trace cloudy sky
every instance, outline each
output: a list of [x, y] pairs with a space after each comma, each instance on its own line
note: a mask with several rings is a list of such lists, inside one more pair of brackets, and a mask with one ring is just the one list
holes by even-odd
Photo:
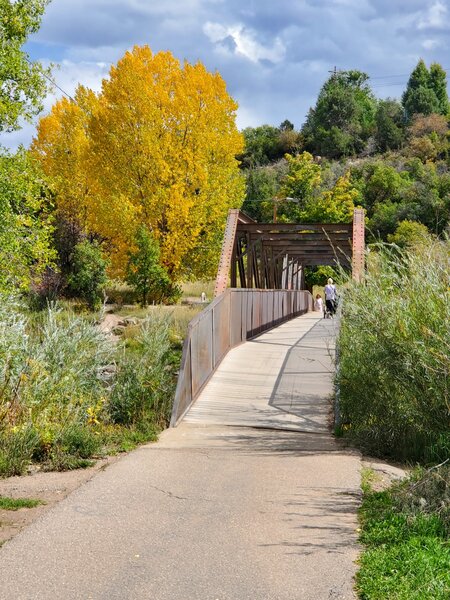
[[[79, 82], [98, 91], [111, 66], [133, 45], [149, 44], [153, 51], [169, 50], [179, 59], [191, 62], [202, 61], [209, 70], [218, 70], [226, 81], [229, 93], [239, 102], [237, 123], [240, 128], [267, 123], [278, 126], [286, 117], [299, 129], [330, 69], [359, 69], [371, 75], [374, 92], [381, 97], [399, 97], [411, 71], [421, 56], [428, 63], [436, 61], [450, 71], [450, 61], [447, 57], [450, 43], [450, 0], [53, 0], [45, 12], [40, 31], [25, 46], [31, 58], [59, 64], [53, 75], [57, 84], [70, 95]], [[28, 126], [19, 132], [2, 136], [0, 143], [13, 148], [19, 143], [28, 144], [35, 128]], [[60, 93], [46, 99], [46, 111]]]

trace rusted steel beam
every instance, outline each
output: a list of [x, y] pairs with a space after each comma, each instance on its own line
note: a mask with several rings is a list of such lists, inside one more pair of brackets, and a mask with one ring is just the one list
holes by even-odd
[[353, 226], [352, 269], [352, 278], [356, 281], [361, 281], [364, 273], [365, 261], [364, 253], [365, 251], [365, 216], [364, 209], [354, 209]]
[[[231, 266], [232, 285], [236, 287], [239, 274], [240, 286], [247, 288], [272, 289], [294, 288], [304, 281], [304, 266], [330, 265], [334, 266], [339, 264], [348, 269], [352, 263], [354, 233], [356, 225], [344, 223], [326, 224], [288, 224], [284, 223], [258, 224], [238, 211], [230, 211], [229, 221], [234, 215], [234, 233], [228, 222], [223, 247], [220, 272], [221, 282], [218, 273], [217, 290], [225, 288], [228, 281], [228, 274]], [[231, 255], [228, 259], [231, 239], [233, 243]]]
[[239, 223], [238, 230], [252, 231], [252, 233], [277, 232], [283, 233], [290, 232], [303, 232], [307, 233], [312, 232], [320, 232], [324, 231], [331, 232], [348, 232], [351, 236], [352, 230], [352, 224], [299, 224], [283, 223], [272, 224], [248, 223], [250, 224]]
[[228, 285], [228, 278], [232, 259], [233, 251], [235, 244], [235, 239], [239, 216], [240, 211], [237, 209], [230, 209], [228, 215], [224, 236], [216, 280], [214, 292], [215, 298], [225, 291]]
[[238, 265], [239, 276], [241, 285], [240, 287], [245, 288], [247, 287], [246, 282], [245, 272], [245, 268], [243, 258], [243, 254], [242, 245], [243, 241], [241, 237], [238, 241], [238, 253], [236, 259], [236, 261]]

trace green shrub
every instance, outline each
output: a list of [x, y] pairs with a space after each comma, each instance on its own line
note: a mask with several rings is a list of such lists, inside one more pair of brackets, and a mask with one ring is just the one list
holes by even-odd
[[34, 452], [39, 443], [39, 436], [34, 427], [27, 425], [25, 427], [19, 428], [15, 428], [9, 431], [0, 431], [0, 476], [5, 477], [23, 474], [30, 463]]
[[166, 271], [160, 264], [159, 260], [160, 256], [160, 252], [158, 244], [149, 231], [142, 225], [137, 232], [135, 241], [136, 245], [136, 249], [129, 254], [126, 280], [128, 284], [132, 286], [139, 295], [143, 306], [146, 306], [149, 302], [162, 303], [174, 303], [181, 297], [182, 291], [180, 287], [171, 281]]
[[117, 344], [100, 331], [93, 319], [50, 305], [45, 313], [30, 312], [14, 298], [0, 297], [0, 477], [24, 473], [31, 460], [41, 463], [45, 469], [71, 469], [91, 465], [89, 458], [103, 452], [104, 445], [109, 450], [127, 450], [142, 442], [155, 438], [159, 430], [167, 425], [175, 387], [175, 370], [179, 367], [180, 351], [174, 349], [173, 319], [168, 308], [164, 318], [159, 309], [152, 307], [150, 315], [129, 339]]
[[54, 447], [69, 455], [73, 455], [82, 458], [89, 458], [99, 451], [101, 443], [99, 436], [90, 428], [85, 425], [71, 424], [61, 430], [55, 439]]
[[450, 393], [449, 381], [450, 367], [450, 327], [449, 260], [450, 242], [435, 242], [407, 252], [394, 248], [379, 247], [377, 251], [370, 253], [367, 276], [363, 283], [350, 285], [346, 290], [339, 338], [340, 364], [336, 380], [340, 390], [340, 400], [342, 428], [367, 450], [378, 455], [389, 455], [402, 459], [420, 460], [448, 449], [448, 436]]
[[102, 440], [100, 434], [88, 425], [70, 421], [70, 418], [67, 422], [51, 426], [47, 426], [46, 430], [41, 432], [39, 446], [36, 450], [33, 458], [42, 463], [45, 470], [68, 470], [90, 466], [93, 462], [87, 459], [98, 454], [102, 446]]
[[100, 306], [103, 296], [103, 291], [107, 283], [106, 268], [107, 263], [102, 256], [101, 248], [97, 242], [91, 242], [84, 240], [75, 246], [72, 261], [71, 272], [68, 277], [68, 286], [70, 291], [76, 296], [80, 297], [85, 300], [92, 309], [96, 309]]
[[118, 359], [118, 372], [116, 382], [107, 408], [113, 422], [125, 425], [132, 425], [150, 420], [157, 425], [164, 426], [168, 420], [174, 389], [174, 380], [170, 366], [170, 342], [169, 319], [161, 316], [154, 315], [145, 320], [138, 335], [128, 343], [128, 347], [124, 347]]

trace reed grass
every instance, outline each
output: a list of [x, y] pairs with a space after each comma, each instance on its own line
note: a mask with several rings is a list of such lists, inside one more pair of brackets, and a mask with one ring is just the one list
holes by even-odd
[[450, 241], [431, 241], [406, 252], [392, 246], [378, 246], [368, 256], [368, 269], [364, 282], [346, 286], [339, 341], [340, 361], [337, 377], [340, 394], [342, 430], [370, 453], [406, 460], [438, 461], [447, 457], [450, 444], [449, 432], [450, 414]]

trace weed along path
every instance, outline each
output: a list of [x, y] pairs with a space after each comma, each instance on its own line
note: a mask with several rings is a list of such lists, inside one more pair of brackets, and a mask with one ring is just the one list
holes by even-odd
[[[145, 445], [109, 466], [0, 548], [0, 599], [5, 600], [135, 600], [345, 600], [354, 598], [352, 583], [358, 550], [356, 513], [359, 502], [360, 476], [360, 456], [341, 447], [329, 433], [326, 424], [331, 388], [333, 322], [320, 319], [313, 314], [295, 319], [228, 353], [217, 374], [220, 384], [216, 392], [210, 390], [217, 382], [214, 376], [198, 403], [179, 427], [165, 431], [157, 444]], [[234, 396], [224, 390], [227, 385], [240, 387]], [[249, 359], [247, 368], [241, 355], [246, 346]], [[253, 406], [248, 407], [248, 396], [254, 388]], [[255, 371], [256, 360], [260, 376]]]

